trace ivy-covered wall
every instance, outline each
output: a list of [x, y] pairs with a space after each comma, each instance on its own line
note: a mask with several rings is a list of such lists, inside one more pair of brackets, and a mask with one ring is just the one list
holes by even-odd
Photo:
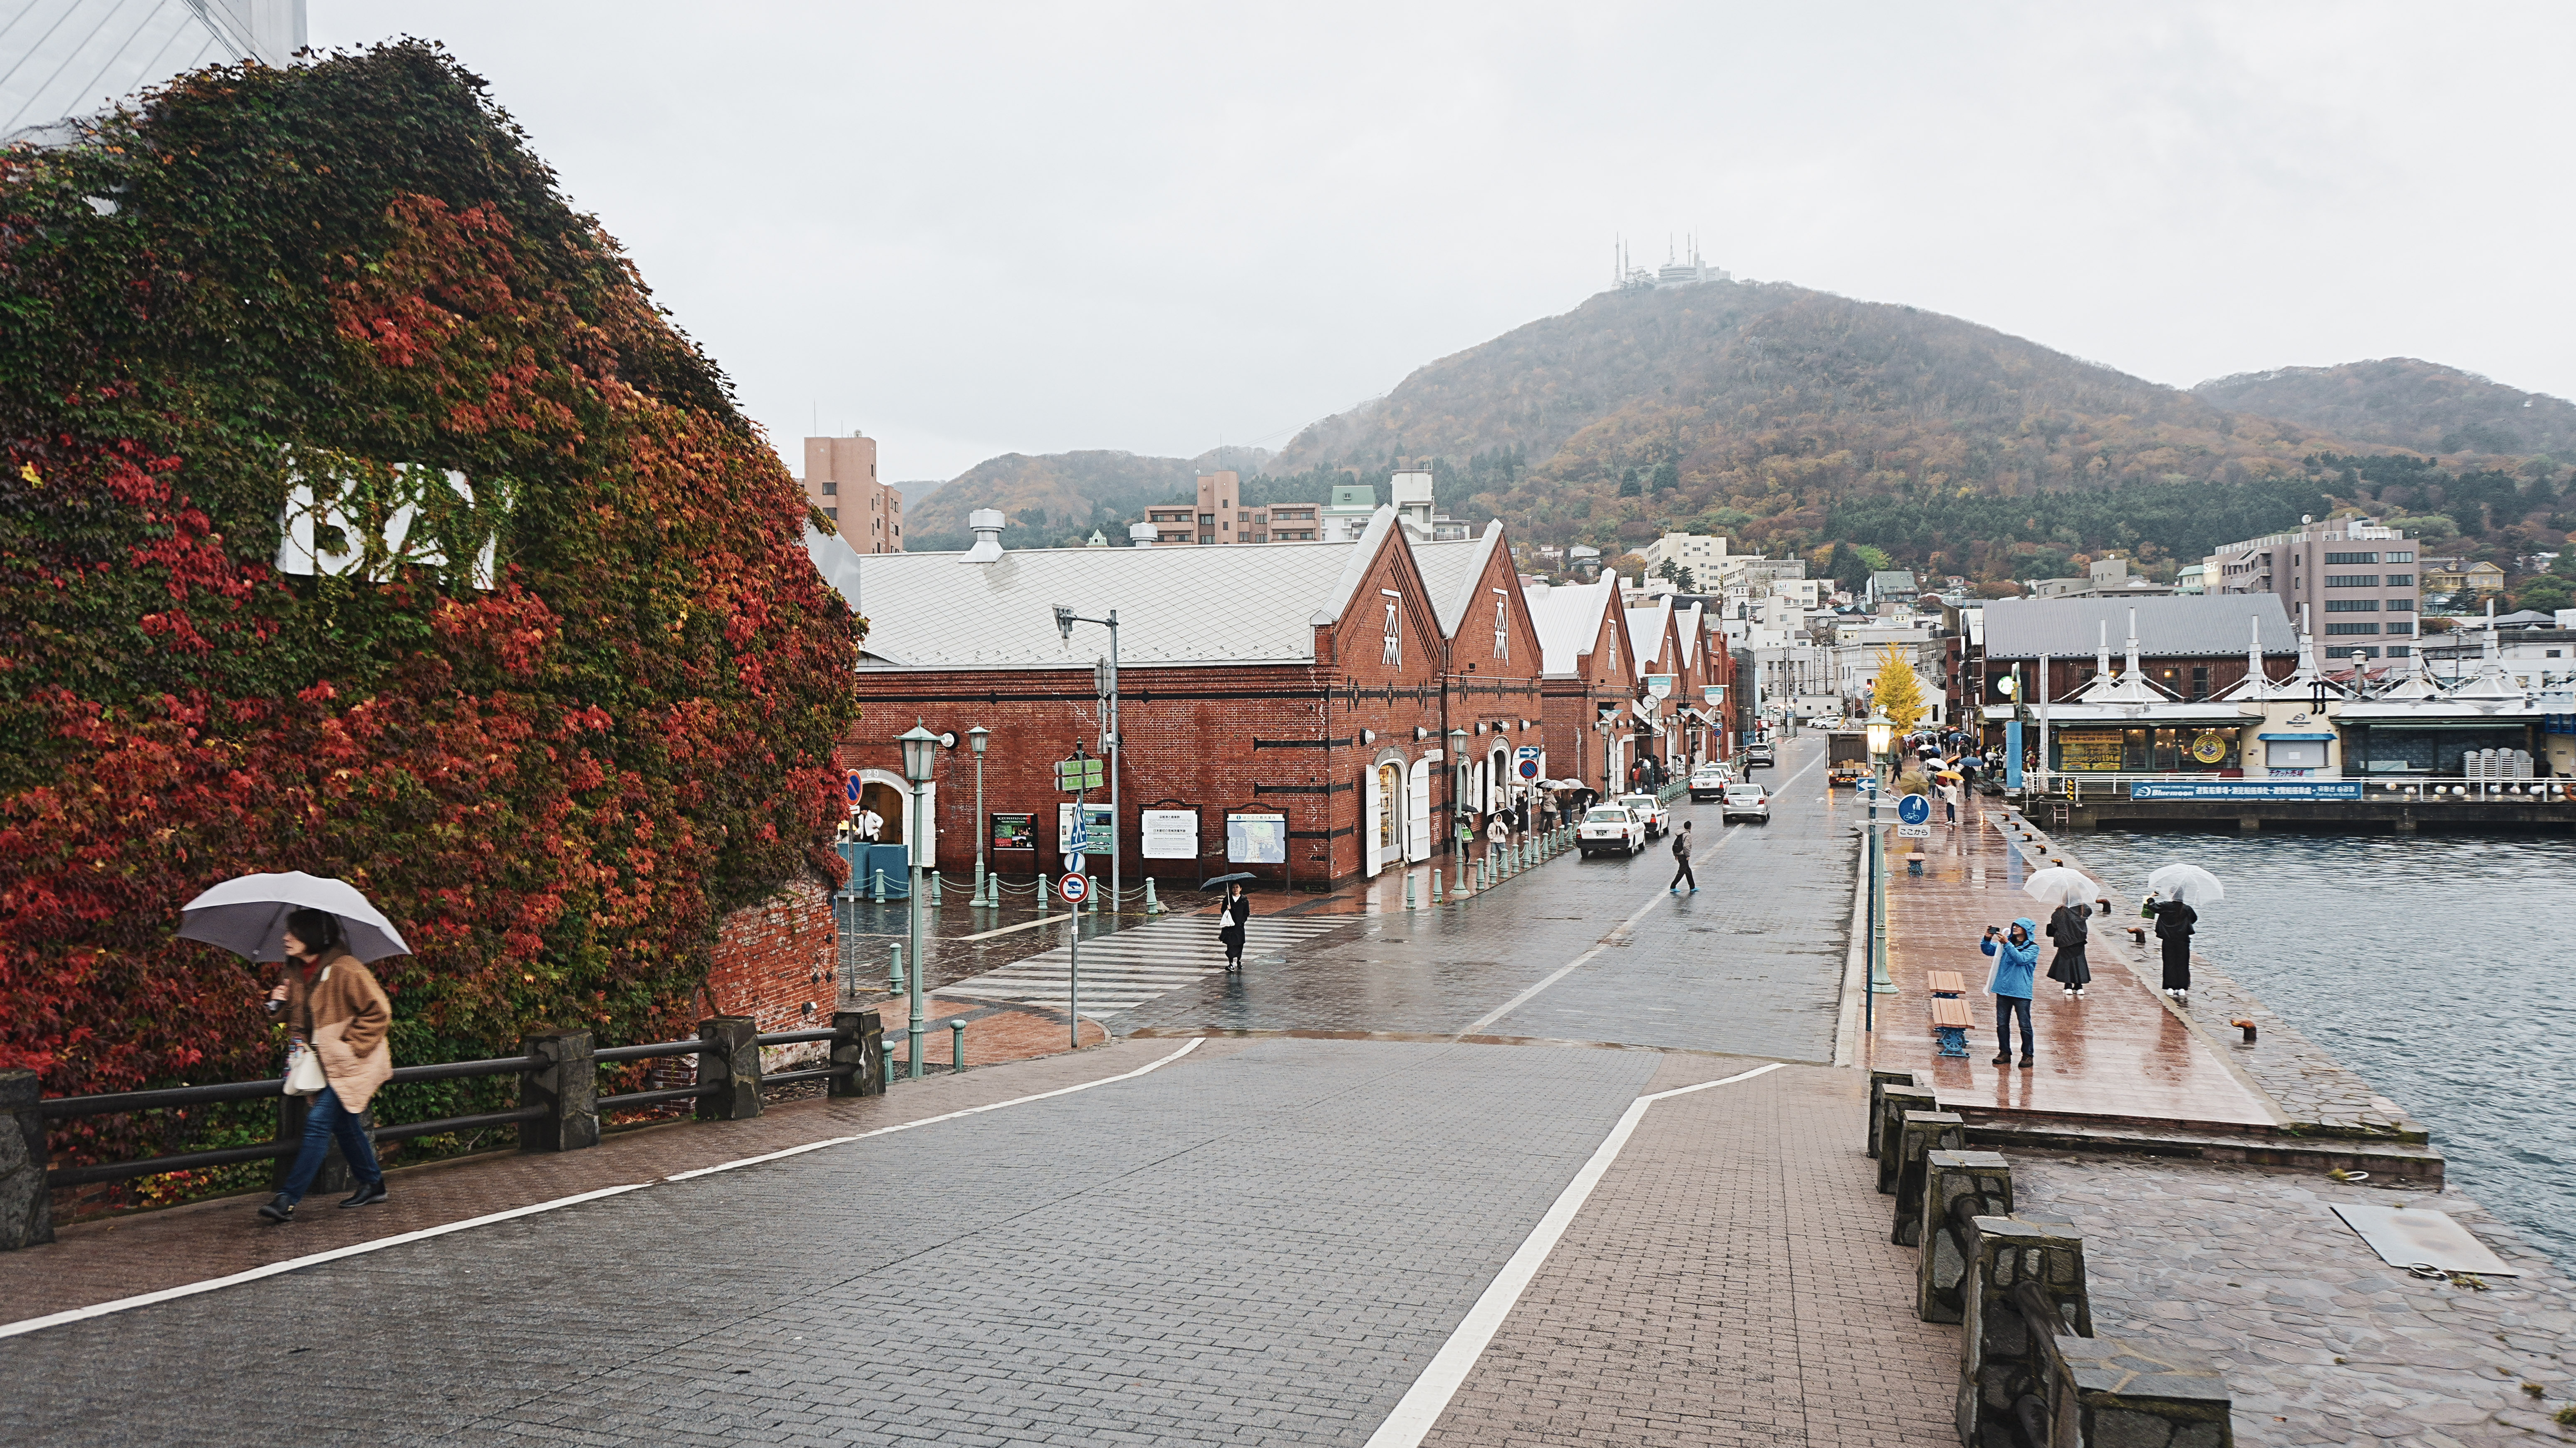
[[[299, 869], [356, 882], [398, 923], [416, 952], [378, 966], [396, 1004], [398, 1060], [476, 1057], [541, 1024], [591, 1027], [606, 1041], [653, 1039], [692, 1020], [720, 918], [805, 870], [838, 871], [824, 841], [837, 793], [829, 748], [851, 719], [855, 623], [806, 561], [801, 494], [706, 357], [659, 311], [616, 244], [572, 205], [476, 79], [434, 46], [405, 42], [289, 70], [232, 67], [186, 77], [71, 146], [0, 154], [0, 1065], [37, 1067], [50, 1095], [270, 1074], [276, 1045], [257, 1000], [272, 971], [173, 937], [182, 901], [236, 873]], [[175, 1148], [171, 1128], [107, 1118], [73, 1152]]]

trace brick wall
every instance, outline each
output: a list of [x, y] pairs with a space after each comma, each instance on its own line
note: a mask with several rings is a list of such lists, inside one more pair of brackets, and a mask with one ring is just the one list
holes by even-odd
[[[835, 916], [828, 886], [819, 876], [807, 874], [792, 880], [782, 891], [759, 904], [732, 912], [722, 921], [706, 988], [722, 1014], [751, 1016], [759, 1033], [827, 1028], [836, 1003], [838, 953]], [[820, 1043], [775, 1049], [764, 1056], [764, 1070], [826, 1053]]]
[[[1455, 649], [1442, 637], [1431, 601], [1407, 551], [1390, 540], [1334, 625], [1316, 630], [1316, 663], [1127, 667], [1121, 672], [1123, 760], [1119, 830], [1127, 884], [1149, 877], [1183, 888], [1225, 870], [1223, 830], [1228, 810], [1284, 813], [1290, 832], [1289, 883], [1316, 888], [1363, 873], [1365, 777], [1389, 750], [1410, 763], [1447, 748], [1445, 732], [1510, 719], [1512, 743], [1551, 747], [1542, 729], [1517, 730], [1519, 719], [1541, 720], [1539, 645], [1506, 550], [1498, 549], [1478, 587], [1510, 590], [1508, 647], [1497, 654], [1489, 611], [1470, 608]], [[1088, 666], [1068, 669], [864, 670], [858, 677], [864, 723], [838, 750], [843, 769], [900, 772], [894, 736], [920, 717], [934, 731], [993, 730], [983, 768], [986, 812], [1036, 814], [1039, 849], [988, 856], [991, 867], [1015, 879], [1063, 872], [1057, 839], [1054, 762], [1098, 743], [1100, 708]], [[975, 857], [975, 763], [963, 744], [942, 754], [937, 773], [937, 867], [958, 888], [972, 880]], [[1200, 860], [1141, 860], [1141, 812], [1145, 808], [1193, 808], [1200, 814]], [[1449, 836], [1452, 771], [1446, 759], [1431, 766], [1430, 836], [1435, 854]], [[1391, 662], [1385, 643], [1387, 604], [1394, 603], [1400, 646]], [[1497, 737], [1488, 730], [1475, 734], [1469, 753], [1479, 754]]]

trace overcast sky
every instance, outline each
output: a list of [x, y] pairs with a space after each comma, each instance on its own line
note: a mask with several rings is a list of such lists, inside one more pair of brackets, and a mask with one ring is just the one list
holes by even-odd
[[1413, 368], [1579, 302], [1608, 283], [1614, 236], [1660, 263], [1669, 237], [1697, 233], [1704, 256], [1738, 274], [1946, 311], [2162, 382], [2402, 354], [2458, 365], [2518, 386], [2576, 397], [2566, 72], [2576, 52], [2576, 6], [2555, 5], [1729, 6], [1073, 6], [310, 0], [317, 46], [416, 33], [445, 41], [522, 123], [576, 205], [597, 213], [791, 458], [812, 427], [879, 436], [887, 479], [945, 478], [994, 453], [1099, 448], [1187, 456], [1222, 442], [1278, 446], [1305, 422], [1391, 388]]

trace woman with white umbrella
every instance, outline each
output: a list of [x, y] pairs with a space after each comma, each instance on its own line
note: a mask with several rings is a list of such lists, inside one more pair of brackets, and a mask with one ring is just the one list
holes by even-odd
[[282, 1190], [258, 1212], [268, 1222], [288, 1223], [336, 1139], [360, 1186], [340, 1207], [361, 1207], [386, 1200], [384, 1177], [362, 1121], [373, 1092], [391, 1075], [390, 1000], [361, 960], [409, 952], [392, 925], [355, 889], [340, 881], [293, 873], [241, 877], [203, 893], [184, 908], [180, 936], [212, 943], [257, 960], [283, 960], [288, 967], [267, 998], [268, 1011], [285, 1019], [290, 1036], [287, 1094], [311, 1096], [301, 1146]]
[[[2149, 876], [2150, 893], [2142, 905], [2142, 913], [2154, 919], [2162, 954], [2162, 989], [2177, 1001], [2188, 1002], [2192, 941], [2198, 918], [2196, 904], [2223, 898], [2223, 887], [2213, 874], [2195, 865], [2178, 863], [2162, 867]], [[2172, 899], [2158, 898], [2169, 893]]]

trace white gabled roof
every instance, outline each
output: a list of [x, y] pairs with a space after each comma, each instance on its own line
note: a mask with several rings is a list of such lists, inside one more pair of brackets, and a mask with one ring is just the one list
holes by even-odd
[[1501, 542], [1502, 526], [1496, 519], [1475, 539], [1411, 543], [1413, 555], [1430, 594], [1443, 637], [1454, 640], [1475, 597], [1492, 555]]
[[1646, 607], [1623, 610], [1625, 627], [1634, 659], [1641, 668], [1651, 660], [1663, 665], [1656, 672], [1672, 672], [1671, 661], [1662, 660], [1660, 652], [1665, 638], [1665, 621], [1670, 615], [1672, 604], [1669, 595]]
[[1704, 626], [1705, 606], [1695, 602], [1676, 620], [1681, 654], [1680, 666], [1688, 669], [1696, 660]]
[[1581, 655], [1591, 652], [1604, 611], [1614, 606], [1617, 584], [1614, 577], [1591, 584], [1547, 587], [1526, 590], [1534, 629], [1541, 640], [1544, 675], [1562, 677], [1577, 674]]
[[869, 623], [863, 666], [966, 668], [1080, 667], [1108, 651], [1104, 630], [1080, 625], [1069, 642], [1058, 635], [1052, 607], [1062, 603], [1091, 618], [1119, 611], [1122, 664], [1313, 662], [1314, 628], [1338, 620], [1392, 523], [1392, 508], [1383, 508], [1361, 541], [1142, 548], [1012, 549], [990, 563], [966, 562], [964, 552], [858, 554], [840, 539], [808, 529], [805, 542], [818, 570]]

